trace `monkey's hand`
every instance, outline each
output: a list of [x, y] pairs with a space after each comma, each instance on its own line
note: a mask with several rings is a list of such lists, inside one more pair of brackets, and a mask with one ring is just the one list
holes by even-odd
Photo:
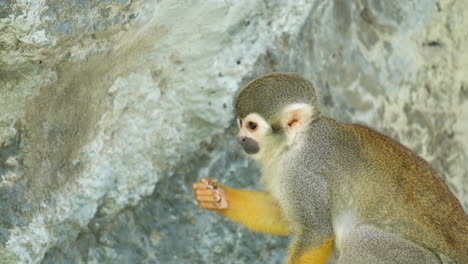
[[207, 178], [201, 178], [199, 182], [195, 182], [192, 186], [194, 190], [195, 200], [197, 201], [200, 208], [217, 211], [216, 210], [224, 209], [228, 208], [228, 202], [226, 198], [225, 192], [221, 184], [219, 184], [216, 180]]

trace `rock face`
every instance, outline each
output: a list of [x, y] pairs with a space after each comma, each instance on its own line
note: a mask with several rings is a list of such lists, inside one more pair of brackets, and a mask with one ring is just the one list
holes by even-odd
[[454, 193], [468, 206], [468, 43], [468, 0], [323, 1], [244, 1], [78, 0], [18, 0], [0, 2], [0, 263], [280, 263], [286, 254], [287, 239], [254, 233], [217, 215], [199, 210], [193, 202], [190, 184], [201, 176], [209, 176], [235, 187], [258, 188], [258, 168], [242, 156], [233, 139], [235, 133], [232, 106], [232, 95], [248, 81], [263, 73], [274, 71], [298, 72], [313, 80], [320, 95], [323, 113], [341, 120], [365, 123], [400, 141], [430, 162], [447, 181]]

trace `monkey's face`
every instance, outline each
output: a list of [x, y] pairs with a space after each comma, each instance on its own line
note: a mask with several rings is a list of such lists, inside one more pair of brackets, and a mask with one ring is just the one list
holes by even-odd
[[237, 118], [237, 122], [239, 129], [238, 138], [238, 142], [247, 154], [252, 155], [259, 154], [263, 149], [265, 142], [265, 140], [271, 130], [271, 128], [267, 122], [260, 116], [257, 114], [253, 113], [248, 115], [244, 118]]
[[310, 104], [297, 103], [288, 105], [281, 111], [269, 122], [256, 113], [251, 113], [243, 118], [237, 118], [237, 122], [239, 129], [238, 138], [238, 142], [243, 149], [249, 156], [255, 160], [267, 160], [284, 150], [284, 148], [289, 146], [301, 138], [300, 134], [307, 128], [307, 124], [311, 122], [314, 109]]

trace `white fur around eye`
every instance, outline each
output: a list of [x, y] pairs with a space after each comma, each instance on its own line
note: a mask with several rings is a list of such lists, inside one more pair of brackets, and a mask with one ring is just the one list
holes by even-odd
[[255, 133], [265, 134], [266, 133], [271, 129], [270, 125], [259, 115], [255, 113], [252, 113], [248, 115], [243, 119], [246, 127], [248, 127], [249, 122], [252, 122], [256, 124], [257, 126], [255, 129]]
[[237, 117], [236, 121], [238, 128], [241, 128], [242, 126], [242, 119], [238, 118]]

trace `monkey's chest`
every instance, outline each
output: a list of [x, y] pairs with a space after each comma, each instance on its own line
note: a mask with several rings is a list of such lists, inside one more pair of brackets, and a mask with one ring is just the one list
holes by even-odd
[[288, 183], [287, 175], [281, 173], [280, 169], [272, 169], [268, 173], [268, 178], [263, 180], [266, 188], [271, 195], [278, 203], [281, 208], [284, 215], [289, 224], [289, 228], [292, 233], [296, 233], [301, 228], [296, 224], [299, 223], [298, 219], [300, 216], [294, 208], [295, 207], [293, 202], [295, 198], [291, 188], [290, 187], [290, 182]]
[[284, 199], [286, 194], [285, 190], [284, 181], [282, 180], [281, 173], [279, 166], [275, 165], [273, 165], [263, 169], [262, 174], [262, 180], [265, 187], [268, 191], [273, 197], [277, 201], [281, 204], [281, 201], [285, 200]]

